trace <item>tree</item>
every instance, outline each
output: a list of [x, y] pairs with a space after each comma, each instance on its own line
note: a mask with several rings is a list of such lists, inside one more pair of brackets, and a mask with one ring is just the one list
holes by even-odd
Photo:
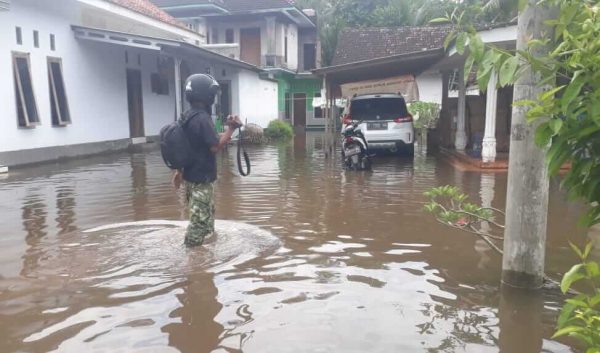
[[[565, 163], [570, 163], [572, 168], [563, 176], [562, 185], [572, 198], [583, 199], [591, 205], [590, 210], [582, 219], [581, 225], [589, 226], [600, 223], [600, 62], [597, 57], [600, 50], [600, 8], [597, 0], [543, 0], [539, 2], [529, 1], [529, 6], [521, 14], [528, 13], [535, 17], [540, 5], [559, 9], [557, 18], [544, 21], [554, 31], [547, 31], [544, 36], [520, 37], [526, 41], [527, 47], [518, 46], [514, 52], [495, 47], [485, 46], [473, 25], [466, 25], [461, 15], [455, 13], [445, 18], [456, 23], [458, 28], [448, 39], [455, 40], [457, 51], [468, 55], [465, 65], [465, 72], [469, 72], [476, 65], [479, 87], [486, 87], [491, 75], [498, 75], [498, 82], [503, 86], [535, 80], [536, 84], [521, 88], [523, 100], [513, 103], [517, 115], [524, 113], [530, 126], [512, 130], [511, 150], [515, 135], [533, 136], [532, 125], [535, 130], [535, 142], [540, 149], [548, 149], [546, 161], [549, 173], [554, 176]], [[569, 335], [580, 340], [587, 348], [588, 353], [600, 353], [600, 265], [596, 262], [588, 260], [591, 244], [583, 250], [573, 248], [582, 261], [565, 274], [560, 287], [565, 293], [575, 283], [585, 281], [588, 285], [583, 292], [574, 298], [567, 300], [558, 322], [559, 330], [555, 336]], [[510, 182], [521, 181], [516, 177]]]

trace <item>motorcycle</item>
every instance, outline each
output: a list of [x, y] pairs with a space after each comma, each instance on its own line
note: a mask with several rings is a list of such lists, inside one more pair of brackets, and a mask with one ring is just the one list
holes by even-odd
[[371, 170], [371, 160], [368, 151], [368, 144], [364, 135], [358, 126], [363, 122], [361, 121], [357, 122], [351, 122], [347, 124], [343, 131], [342, 152], [343, 163], [346, 168], [350, 170]]

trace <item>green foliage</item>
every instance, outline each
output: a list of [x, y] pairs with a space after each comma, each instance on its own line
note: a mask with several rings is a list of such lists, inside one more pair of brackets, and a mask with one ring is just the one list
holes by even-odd
[[[600, 55], [600, 8], [597, 0], [542, 0], [535, 6], [552, 6], [559, 9], [558, 17], [545, 22], [554, 35], [542, 40], [529, 40], [527, 51], [509, 52], [500, 48], [482, 45], [481, 39], [472, 25], [460, 14], [447, 15], [445, 20], [454, 23], [458, 29], [452, 32], [446, 41], [447, 46], [454, 40], [458, 52], [466, 53], [469, 57], [465, 64], [466, 74], [470, 73], [473, 66], [477, 66], [477, 77], [480, 88], [485, 89], [492, 74], [497, 75], [499, 84], [504, 86], [516, 83], [523, 73], [529, 71], [534, 73], [538, 83], [544, 90], [537, 98], [513, 104], [527, 110], [528, 121], [537, 123], [535, 141], [541, 148], [548, 148], [547, 161], [550, 174], [556, 175], [565, 163], [571, 163], [571, 169], [564, 175], [562, 184], [572, 198], [583, 199], [591, 205], [591, 209], [581, 221], [581, 225], [588, 226], [600, 223]], [[566, 293], [576, 283], [584, 283], [590, 288], [585, 292], [567, 300], [558, 321], [558, 330], [554, 337], [570, 336], [584, 344], [588, 353], [600, 353], [600, 265], [588, 260], [591, 244], [582, 251], [572, 246], [582, 261], [565, 274], [561, 283], [561, 290]], [[524, 8], [526, 1], [519, 0], [519, 7]]]
[[565, 294], [576, 283], [581, 283], [586, 291], [570, 299], [567, 299], [559, 317], [557, 327], [557, 331], [553, 337], [570, 336], [582, 342], [587, 348], [587, 352], [592, 353], [600, 352], [600, 266], [596, 262], [587, 260], [593, 244], [588, 244], [584, 250], [580, 250], [575, 246], [571, 244], [571, 246], [581, 259], [581, 263], [574, 266], [564, 275], [561, 284], [561, 289]]
[[268, 127], [264, 131], [266, 136], [271, 139], [288, 139], [294, 136], [293, 128], [290, 124], [282, 120], [274, 120], [269, 123]]
[[424, 194], [430, 201], [424, 206], [424, 210], [433, 214], [437, 221], [448, 226], [468, 232], [478, 236], [483, 240], [494, 250], [502, 255], [502, 251], [495, 241], [502, 241], [502, 236], [492, 234], [496, 230], [505, 228], [501, 225], [495, 222], [496, 214], [503, 214], [503, 212], [493, 208], [487, 208], [468, 202], [468, 196], [460, 191], [457, 187], [449, 186], [442, 186], [430, 190]]
[[409, 110], [414, 117], [415, 121], [414, 125], [416, 129], [429, 128], [434, 128], [437, 124], [440, 114], [440, 105], [436, 103], [422, 102], [414, 102], [409, 104]]
[[494, 213], [492, 208], [485, 208], [472, 203], [468, 202], [468, 196], [460, 191], [457, 187], [447, 185], [445, 186], [434, 188], [424, 193], [425, 197], [429, 198], [429, 202], [423, 207], [426, 211], [434, 214], [438, 221], [454, 226], [463, 228], [473, 226], [483, 221], [489, 222], [494, 220]]
[[[480, 89], [485, 90], [492, 74], [498, 75], [499, 86], [513, 85], [526, 69], [530, 69], [537, 75], [539, 84], [546, 89], [537, 99], [515, 104], [527, 109], [528, 120], [538, 124], [535, 139], [539, 146], [548, 148], [548, 166], [551, 174], [556, 175], [565, 163], [570, 163], [572, 167], [563, 178], [563, 184], [572, 198], [581, 198], [593, 205], [600, 201], [600, 62], [598, 54], [600, 50], [600, 12], [596, 0], [543, 0], [539, 6], [557, 6], [560, 10], [558, 18], [545, 22], [555, 33], [551, 39], [529, 41], [529, 51], [515, 52], [492, 46], [484, 46], [476, 30], [462, 14], [456, 12], [446, 16], [444, 20], [455, 24], [457, 28], [448, 38], [447, 44], [454, 42], [459, 53], [468, 53], [468, 59], [465, 64], [465, 75], [477, 66], [477, 78]], [[585, 226], [600, 223], [600, 210], [595, 205], [582, 222]]]

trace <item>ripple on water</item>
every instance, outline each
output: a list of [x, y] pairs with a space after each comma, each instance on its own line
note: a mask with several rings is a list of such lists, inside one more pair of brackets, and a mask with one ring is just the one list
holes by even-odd
[[[224, 271], [257, 257], [272, 254], [281, 246], [280, 240], [269, 232], [248, 224], [226, 221], [216, 221], [217, 234], [207, 239], [204, 246], [188, 250], [182, 243], [186, 222], [156, 221], [145, 221], [109, 225], [95, 228], [80, 233], [67, 235], [48, 249], [55, 249], [51, 255], [43, 258], [38, 269], [53, 269], [34, 271], [28, 274], [37, 279], [36, 286], [44, 286], [45, 282], [52, 283], [63, 274], [68, 273], [68, 286], [47, 286], [46, 296], [54, 291], [57, 296], [69, 291], [75, 295], [85, 289], [89, 297], [93, 297], [96, 304], [105, 304], [79, 310], [75, 307], [62, 307], [46, 310], [44, 314], [62, 314], [63, 319], [23, 338], [25, 343], [35, 342], [68, 332], [70, 337], [63, 339], [59, 350], [69, 351], [84, 342], [91, 342], [109, 333], [119, 336], [119, 332], [132, 328], [148, 330], [159, 330], [171, 321], [168, 314], [181, 305], [177, 298], [182, 292], [181, 286], [189, 281], [189, 276], [210, 272]], [[71, 236], [79, 238], [79, 243], [69, 242]], [[99, 245], [91, 247], [83, 246], [90, 241]], [[265, 289], [263, 293], [272, 293], [278, 289]], [[63, 246], [64, 241], [70, 246]]]

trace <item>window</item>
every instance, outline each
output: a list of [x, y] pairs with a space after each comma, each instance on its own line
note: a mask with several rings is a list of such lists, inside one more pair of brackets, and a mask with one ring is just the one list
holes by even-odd
[[284, 62], [287, 63], [288, 61], [288, 40], [287, 33], [284, 40]]
[[22, 45], [22, 31], [21, 27], [16, 27], [16, 41], [18, 45]]
[[226, 43], [234, 43], [234, 33], [233, 29], [227, 29], [226, 32], [225, 36], [226, 38]]
[[50, 49], [53, 51], [55, 51], [56, 47], [55, 49], [55, 36], [54, 34], [50, 34]]
[[64, 126], [71, 123], [70, 113], [67, 98], [63, 77], [62, 62], [61, 58], [54, 58], [48, 57], [48, 74], [49, 80], [50, 100], [52, 123], [53, 126]]
[[308, 71], [312, 70], [316, 68], [316, 44], [304, 44], [303, 47], [304, 71]]
[[39, 115], [34, 93], [30, 67], [30, 58], [28, 53], [13, 53], [13, 69], [15, 88], [18, 122], [18, 127], [33, 127], [39, 123]]
[[[317, 119], [323, 118], [323, 114], [321, 105], [316, 107], [314, 107], [314, 118]], [[320, 102], [321, 94], [322, 93], [316, 93], [315, 95], [314, 93], [314, 98], [319, 100]]]
[[156, 94], [161, 95], [169, 95], [169, 83], [168, 78], [164, 75], [159, 74], [161, 73], [154, 73], [152, 74], [151, 75], [151, 91]]
[[35, 48], [39, 48], [39, 32], [36, 30], [34, 30], [33, 33], [33, 38], [34, 46]]
[[400, 98], [365, 98], [353, 100], [350, 109], [350, 114], [354, 120], [374, 121], [375, 120], [392, 120], [399, 117], [404, 117], [409, 115], [404, 99], [399, 97]]

